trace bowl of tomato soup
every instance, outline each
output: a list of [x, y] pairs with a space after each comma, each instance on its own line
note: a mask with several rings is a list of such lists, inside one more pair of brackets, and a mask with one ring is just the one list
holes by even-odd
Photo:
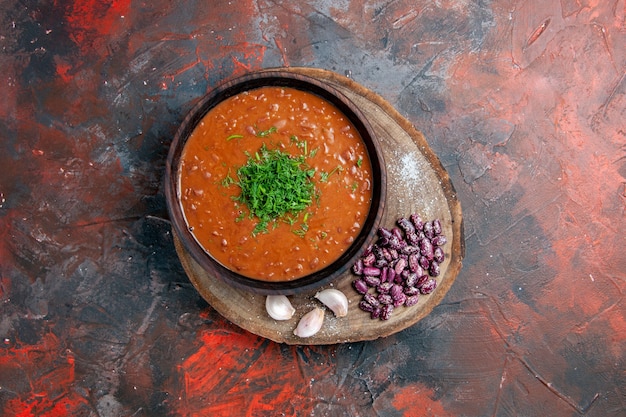
[[356, 106], [341, 93], [318, 79], [278, 70], [267, 70], [247, 74], [223, 83], [208, 93], [187, 115], [174, 137], [167, 160], [165, 184], [166, 201], [174, 232], [185, 250], [211, 276], [237, 287], [264, 294], [291, 294], [313, 289], [330, 282], [345, 272], [372, 241], [382, 215], [386, 190], [385, 164], [373, 130]]

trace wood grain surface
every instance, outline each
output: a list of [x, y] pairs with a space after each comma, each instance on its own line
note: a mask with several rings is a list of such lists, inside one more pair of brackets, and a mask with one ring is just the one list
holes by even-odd
[[174, 240], [177, 253], [190, 280], [205, 300], [222, 315], [233, 323], [255, 334], [280, 343], [308, 345], [318, 345], [370, 340], [391, 335], [416, 323], [428, 314], [440, 302], [454, 282], [461, 268], [464, 251], [463, 222], [461, 208], [453, 186], [447, 173], [421, 133], [386, 101], [373, 92], [348, 78], [326, 70], [307, 68], [292, 67], [285, 70], [314, 77], [324, 81], [345, 94], [367, 117], [374, 130], [381, 145], [387, 168], [388, 186], [384, 213], [381, 226], [393, 227], [398, 218], [418, 213], [425, 219], [440, 219], [444, 233], [449, 239], [444, 248], [446, 259], [442, 264], [437, 289], [430, 295], [421, 296], [419, 303], [414, 306], [396, 308], [388, 321], [372, 320], [369, 315], [358, 308], [361, 296], [350, 286], [355, 277], [348, 271], [326, 287], [336, 287], [347, 295], [349, 302], [349, 312], [346, 317], [336, 318], [330, 310], [326, 310], [325, 321], [320, 331], [312, 337], [303, 339], [295, 336], [293, 332], [300, 318], [316, 306], [322, 305], [314, 298], [315, 293], [323, 288], [289, 297], [296, 310], [294, 317], [287, 321], [275, 321], [268, 316], [265, 309], [265, 296], [236, 289], [209, 275], [197, 264], [185, 250], [178, 239]]

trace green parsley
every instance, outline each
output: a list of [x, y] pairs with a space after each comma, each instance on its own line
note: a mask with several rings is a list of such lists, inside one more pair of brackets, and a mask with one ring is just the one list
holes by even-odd
[[278, 129], [274, 126], [273, 126], [268, 129], [268, 130], [256, 132], [256, 136], [262, 138], [269, 136], [271, 134], [276, 132], [277, 130]]
[[[252, 217], [259, 218], [252, 234], [266, 233], [270, 222], [284, 219], [292, 224], [296, 222], [294, 217], [307, 208], [313, 201], [315, 193], [315, 187], [312, 178], [316, 172], [306, 164], [305, 155], [297, 157], [292, 156], [277, 149], [271, 150], [264, 145], [253, 155], [249, 155], [247, 163], [238, 169], [237, 174], [238, 180], [234, 182], [242, 189], [239, 196], [234, 197], [235, 201], [242, 203], [246, 205]], [[302, 230], [307, 231], [303, 226]]]

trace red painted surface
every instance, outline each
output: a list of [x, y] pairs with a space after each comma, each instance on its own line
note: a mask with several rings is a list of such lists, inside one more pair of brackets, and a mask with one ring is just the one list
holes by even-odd
[[[368, 416], [622, 416], [626, 407], [626, 324], [624, 304], [626, 269], [626, 30], [626, 3], [622, 0], [378, 2], [200, 2], [192, 3], [79, 0], [72, 1], [4, 2], [0, 7], [0, 328], [0, 415], [7, 416], [257, 416], [261, 415]], [[161, 187], [168, 145], [185, 113], [218, 81], [254, 69], [284, 65], [319, 67], [346, 74], [385, 97], [423, 133], [451, 176], [463, 208], [467, 251], [462, 272], [440, 306], [416, 325], [391, 337], [371, 342], [321, 347], [284, 347], [248, 333], [227, 322], [200, 298], [185, 276], [173, 248]]]

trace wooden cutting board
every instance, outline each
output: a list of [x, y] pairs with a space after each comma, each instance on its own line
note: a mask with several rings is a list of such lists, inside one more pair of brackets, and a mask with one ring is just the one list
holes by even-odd
[[292, 67], [280, 69], [317, 78], [331, 85], [346, 95], [368, 119], [380, 142], [387, 169], [388, 187], [384, 214], [380, 225], [391, 228], [399, 217], [406, 217], [413, 213], [418, 213], [426, 220], [439, 218], [448, 241], [444, 248], [446, 259], [441, 265], [441, 274], [437, 277], [438, 285], [433, 293], [421, 296], [419, 303], [411, 307], [397, 307], [389, 320], [371, 319], [369, 314], [360, 310], [358, 306], [361, 296], [351, 286], [355, 277], [349, 270], [327, 287], [333, 287], [345, 292], [349, 301], [349, 312], [346, 317], [337, 318], [327, 309], [322, 329], [310, 338], [297, 338], [293, 332], [300, 318], [314, 307], [322, 305], [313, 297], [318, 290], [288, 297], [296, 310], [294, 317], [287, 321], [275, 321], [268, 316], [265, 309], [265, 296], [236, 289], [209, 275], [195, 262], [182, 246], [178, 238], [174, 238], [175, 248], [189, 279], [205, 300], [229, 321], [255, 334], [280, 343], [308, 345], [317, 345], [372, 340], [396, 333], [416, 323], [428, 314], [443, 298], [455, 280], [461, 268], [464, 251], [463, 222], [461, 208], [449, 176], [421, 133], [383, 98], [348, 78], [329, 71], [311, 68]]

